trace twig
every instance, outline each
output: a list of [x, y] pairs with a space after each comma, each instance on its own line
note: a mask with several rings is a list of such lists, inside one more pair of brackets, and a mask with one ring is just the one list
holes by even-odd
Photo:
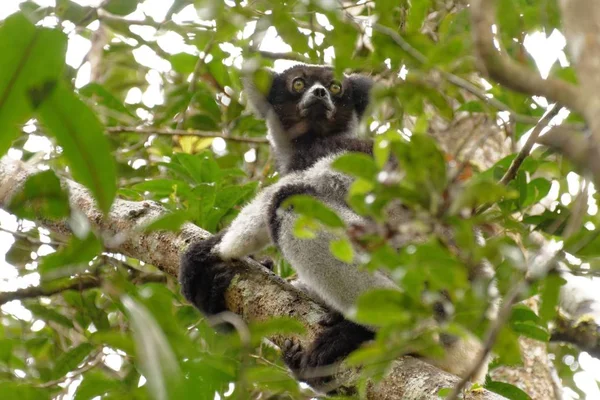
[[499, 83], [513, 90], [529, 95], [545, 96], [549, 101], [561, 104], [578, 113], [583, 113], [586, 108], [585, 99], [578, 87], [561, 80], [552, 78], [544, 79], [537, 73], [511, 59], [506, 52], [498, 51], [494, 44], [494, 37], [491, 26], [495, 24], [496, 0], [473, 0], [470, 5], [472, 18], [474, 47], [477, 55], [480, 70]]
[[184, 127], [188, 112], [195, 93], [197, 89], [197, 83], [198, 77], [201, 71], [205, 64], [205, 60], [213, 45], [215, 36], [213, 36], [207, 43], [202, 51], [202, 56], [198, 56], [198, 59], [195, 66], [190, 79], [190, 83], [188, 89], [188, 93], [190, 96], [190, 101], [186, 107], [186, 109], [181, 113], [181, 117], [177, 123], [177, 129], [181, 129]]
[[40, 245], [52, 245], [56, 246], [64, 243], [52, 240], [45, 242], [42, 241], [34, 238], [23, 232], [18, 231], [14, 231], [4, 228], [0, 226], [0, 231], [8, 233], [20, 238], [24, 239], [33, 244]]
[[[4, 304], [10, 301], [17, 300], [22, 300], [28, 298], [47, 297], [70, 290], [76, 290], [81, 291], [98, 287], [102, 285], [103, 280], [98, 277], [90, 275], [83, 275], [76, 278], [64, 281], [60, 280], [57, 282], [53, 281], [37, 286], [28, 287], [11, 292], [4, 292], [0, 293], [0, 304]], [[152, 282], [166, 282], [166, 276], [162, 274], [152, 274], [142, 274], [132, 277], [132, 282], [138, 284]]]
[[529, 155], [541, 132], [549, 125], [551, 121], [560, 111], [562, 107], [557, 104], [548, 112], [542, 117], [534, 128], [522, 149], [520, 151], [512, 162], [508, 170], [500, 180], [500, 184], [506, 185], [515, 178], [520, 167], [524, 161]]
[[118, 126], [116, 127], [110, 127], [106, 128], [107, 132], [112, 133], [133, 133], [146, 134], [167, 135], [194, 136], [210, 138], [218, 137], [227, 140], [247, 143], [264, 144], [268, 144], [267, 138], [257, 138], [234, 136], [229, 136], [221, 132], [214, 132], [194, 130], [176, 129], [165, 129], [149, 127], [126, 127]]
[[[519, 114], [513, 110], [507, 105], [496, 99], [488, 96], [486, 92], [472, 83], [462, 78], [437, 68], [433, 67], [432, 69], [449, 82], [456, 86], [465, 90], [496, 109], [510, 113], [515, 122], [530, 124], [535, 124], [539, 120], [535, 117]], [[390, 37], [393, 41], [407, 53], [421, 64], [429, 64], [426, 57], [402, 38], [402, 36], [392, 29], [378, 24], [374, 24], [373, 29], [378, 32]], [[572, 129], [584, 129], [582, 124], [573, 124]]]
[[466, 385], [471, 379], [482, 367], [488, 358], [499, 333], [511, 314], [513, 304], [516, 302], [527, 286], [527, 280], [522, 280], [514, 285], [511, 290], [507, 295], [498, 314], [497, 318], [492, 324], [486, 333], [483, 344], [484, 348], [468, 372], [453, 389], [453, 391], [447, 396], [446, 400], [456, 400]]
[[35, 386], [42, 388], [49, 388], [57, 385], [64, 382], [69, 379], [73, 380], [72, 379], [83, 374], [88, 371], [94, 368], [103, 361], [103, 356], [102, 352], [98, 352], [90, 357], [88, 362], [80, 368], [70, 372], [66, 375], [58, 379], [41, 383]]
[[260, 50], [251, 47], [248, 52], [259, 54], [261, 57], [274, 60], [282, 59], [301, 62], [306, 63], [311, 63], [311, 58], [307, 57], [302, 54], [294, 52], [275, 52]]

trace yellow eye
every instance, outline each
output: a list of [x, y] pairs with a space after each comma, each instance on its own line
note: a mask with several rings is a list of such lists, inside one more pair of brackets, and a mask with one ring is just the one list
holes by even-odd
[[337, 82], [332, 82], [330, 85], [329, 89], [332, 94], [336, 95], [340, 93], [342, 88], [341, 89], [341, 85]]
[[292, 84], [294, 91], [299, 92], [303, 91], [305, 87], [305, 85], [304, 81], [300, 78], [295, 78]]

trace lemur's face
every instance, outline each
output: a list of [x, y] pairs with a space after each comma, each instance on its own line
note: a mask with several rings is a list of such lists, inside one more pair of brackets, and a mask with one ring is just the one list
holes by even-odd
[[348, 131], [362, 116], [368, 103], [371, 80], [366, 77], [358, 75], [336, 78], [332, 68], [321, 66], [297, 65], [279, 74], [274, 74], [271, 88], [267, 100], [278, 117], [285, 131], [293, 138], [301, 136], [309, 132], [321, 136], [333, 135]]

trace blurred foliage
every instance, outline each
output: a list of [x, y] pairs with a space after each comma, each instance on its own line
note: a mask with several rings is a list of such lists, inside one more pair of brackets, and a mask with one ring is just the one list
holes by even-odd
[[[506, 187], [498, 183], [516, 155], [508, 155], [486, 170], [444, 152], [427, 133], [460, 118], [488, 117], [503, 127], [502, 134], [514, 146], [542, 114], [547, 104], [492, 84], [485, 87], [475, 68], [468, 11], [463, 1], [420, 0], [343, 2], [329, 0], [281, 1], [238, 1], [184, 0], [164, 1], [160, 17], [139, 0], [107, 0], [98, 9], [68, 0], [58, 0], [55, 7], [42, 7], [32, 0], [20, 3], [20, 10], [0, 23], [0, 150], [51, 168], [31, 177], [11, 205], [14, 236], [3, 232], [11, 246], [5, 257], [20, 277], [39, 277], [40, 285], [56, 285], [82, 275], [100, 278], [103, 286], [64, 291], [50, 298], [30, 298], [4, 305], [0, 327], [0, 391], [4, 398], [41, 399], [168, 399], [257, 398], [310, 399], [310, 390], [299, 386], [283, 366], [277, 349], [261, 339], [275, 332], [299, 332], [294, 321], [272, 321], [250, 326], [250, 341], [241, 341], [237, 334], [216, 334], [194, 308], [184, 302], [172, 278], [166, 284], [136, 280], [140, 273], [157, 272], [154, 267], [124, 256], [102, 253], [101, 242], [71, 208], [56, 176], [70, 176], [87, 187], [105, 212], [115, 198], [158, 201], [173, 212], [147, 228], [175, 230], [188, 219], [213, 233], [225, 226], [260, 187], [278, 179], [266, 145], [227, 138], [265, 138], [265, 125], [246, 110], [239, 77], [243, 60], [280, 68], [290, 59], [333, 64], [337, 71], [371, 73], [382, 83], [374, 94], [374, 104], [361, 128], [369, 137], [377, 133], [374, 159], [358, 154], [346, 154], [334, 166], [356, 178], [347, 200], [358, 213], [373, 218], [373, 228], [348, 234], [338, 215], [316, 200], [300, 196], [289, 200], [301, 214], [295, 233], [310, 238], [319, 226], [334, 231], [340, 238], [330, 244], [333, 254], [344, 261], [354, 259], [357, 247], [368, 253], [366, 267], [387, 269], [404, 290], [371, 292], [361, 299], [355, 318], [381, 328], [374, 343], [352, 355], [348, 363], [364, 363], [362, 378], [380, 377], [394, 357], [416, 350], [435, 356], [443, 350], [433, 344], [433, 328], [422, 328], [442, 290], [454, 306], [452, 321], [438, 329], [457, 334], [468, 331], [482, 337], [489, 324], [484, 315], [489, 303], [485, 284], [470, 284], [468, 276], [486, 258], [495, 269], [501, 296], [523, 277], [527, 258], [539, 246], [527, 236], [533, 230], [564, 244], [571, 256], [563, 261], [576, 272], [591, 275], [599, 273], [597, 197], [567, 163], [550, 152], [536, 149]], [[529, 291], [542, 297], [539, 315], [523, 305], [516, 305], [495, 346], [495, 366], [519, 364], [519, 335], [547, 342], [562, 280], [553, 274], [539, 279]], [[525, 47], [526, 35], [541, 31], [548, 35], [561, 26], [556, 1], [501, 0], [498, 9], [499, 38], [514, 59], [537, 68]], [[463, 78], [520, 116], [514, 124], [501, 121], [498, 109], [444, 78], [444, 73]], [[562, 383], [578, 392], [573, 380], [578, 352], [571, 347], [552, 346]], [[29, 222], [41, 213], [47, 220], [68, 216], [77, 236], [67, 240]], [[526, 398], [516, 387], [488, 380], [487, 388], [514, 399]], [[412, 219], [391, 225], [384, 212], [400, 203]], [[574, 81], [573, 69], [555, 62], [549, 74]], [[66, 48], [75, 49], [79, 39], [84, 61], [66, 63]], [[272, 249], [279, 274], [288, 277], [294, 272]], [[406, 47], [370, 23], [398, 32]], [[169, 128], [189, 130], [190, 135], [152, 134]], [[384, 164], [391, 154], [400, 162], [392, 172]], [[478, 230], [487, 238], [483, 246], [474, 233]], [[578, 121], [577, 115], [569, 115], [566, 122]], [[272, 39], [275, 33], [288, 45]], [[130, 131], [143, 126], [145, 134]]]

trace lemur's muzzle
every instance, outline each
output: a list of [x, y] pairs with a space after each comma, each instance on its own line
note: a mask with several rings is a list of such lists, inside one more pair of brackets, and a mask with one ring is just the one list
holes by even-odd
[[325, 116], [327, 119], [332, 118], [335, 107], [326, 88], [316, 83], [312, 88], [305, 93], [299, 104], [299, 109], [300, 115], [305, 116], [311, 115], [313, 117]]

